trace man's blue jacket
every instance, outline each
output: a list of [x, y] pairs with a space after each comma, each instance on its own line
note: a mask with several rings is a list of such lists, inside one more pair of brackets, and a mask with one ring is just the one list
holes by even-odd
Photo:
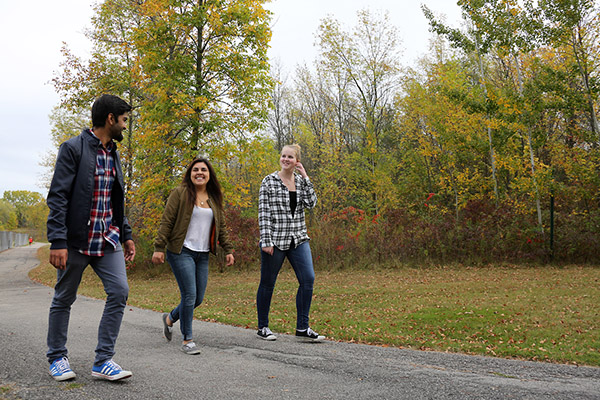
[[[87, 248], [91, 209], [93, 200], [94, 180], [98, 148], [103, 144], [86, 128], [80, 135], [65, 142], [60, 146], [57, 158], [53, 177], [47, 199], [47, 204], [50, 210], [47, 222], [47, 236], [52, 249], [60, 249], [70, 247], [81, 249]], [[112, 223], [120, 229], [120, 242], [132, 239], [132, 231], [125, 214], [124, 181], [119, 156], [115, 145], [112, 150], [116, 175], [111, 194], [111, 201], [113, 212]]]

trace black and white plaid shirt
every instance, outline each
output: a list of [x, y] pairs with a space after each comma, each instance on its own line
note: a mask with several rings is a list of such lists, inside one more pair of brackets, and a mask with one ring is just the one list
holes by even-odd
[[317, 198], [313, 185], [310, 180], [295, 173], [295, 183], [297, 194], [297, 205], [293, 216], [291, 211], [289, 191], [279, 176], [278, 172], [274, 172], [263, 179], [259, 192], [258, 216], [260, 233], [261, 247], [268, 247], [275, 246], [281, 250], [289, 250], [292, 238], [296, 246], [308, 240], [304, 209], [312, 209], [316, 204]]

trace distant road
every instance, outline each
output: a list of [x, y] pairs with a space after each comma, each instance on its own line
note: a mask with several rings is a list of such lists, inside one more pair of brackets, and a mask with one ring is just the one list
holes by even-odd
[[256, 337], [255, 331], [213, 323], [194, 321], [195, 341], [202, 349], [202, 354], [193, 357], [179, 352], [177, 335], [170, 344], [162, 337], [161, 314], [132, 307], [127, 307], [117, 347], [116, 362], [134, 373], [131, 379], [116, 383], [96, 380], [90, 375], [96, 341], [97, 326], [104, 302], [80, 296], [73, 306], [68, 343], [71, 366], [78, 375], [74, 381], [59, 383], [49, 377], [45, 341], [48, 311], [53, 289], [29, 281], [26, 273], [38, 264], [35, 253], [40, 244], [0, 252], [0, 398], [45, 399], [269, 399], [412, 399], [600, 399], [600, 368], [581, 367], [432, 352], [424, 352], [326, 341], [320, 344], [297, 343], [292, 336], [279, 335], [276, 342], [262, 341]]

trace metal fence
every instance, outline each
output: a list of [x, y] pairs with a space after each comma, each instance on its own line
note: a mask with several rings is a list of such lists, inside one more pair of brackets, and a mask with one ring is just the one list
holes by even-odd
[[0, 252], [10, 248], [27, 245], [28, 244], [29, 234], [11, 232], [9, 231], [0, 231]]

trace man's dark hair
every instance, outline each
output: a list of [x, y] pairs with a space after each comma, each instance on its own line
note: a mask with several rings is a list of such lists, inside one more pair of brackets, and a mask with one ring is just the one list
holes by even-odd
[[132, 107], [126, 102], [117, 96], [105, 94], [95, 100], [92, 106], [92, 123], [93, 127], [104, 127], [109, 114], [113, 114], [116, 121], [119, 116], [131, 111]]

